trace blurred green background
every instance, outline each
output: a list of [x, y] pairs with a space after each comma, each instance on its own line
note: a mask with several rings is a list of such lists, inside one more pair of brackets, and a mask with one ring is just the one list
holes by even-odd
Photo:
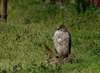
[[[8, 19], [7, 24], [5, 23], [0, 23], [0, 73], [99, 73], [100, 71], [100, 24], [100, 9], [90, 6], [89, 7], [84, 13], [77, 13], [76, 7], [74, 3], [73, 5], [72, 3], [64, 5], [63, 8], [60, 8], [60, 6], [55, 4], [46, 4], [41, 1], [37, 0], [9, 0], [8, 7]], [[46, 53], [45, 49], [46, 49], [44, 45], [46, 45], [54, 51], [55, 48], [54, 47], [52, 37], [56, 27], [58, 26], [63, 23], [64, 23], [70, 31], [72, 35], [72, 54], [76, 55], [72, 63], [61, 64], [57, 65], [53, 65], [45, 64], [44, 62], [46, 58]]]

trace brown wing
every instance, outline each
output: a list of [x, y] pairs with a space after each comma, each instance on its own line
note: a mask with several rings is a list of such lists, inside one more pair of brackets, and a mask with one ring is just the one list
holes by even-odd
[[71, 35], [68, 31], [69, 37], [70, 35], [69, 42], [69, 55], [71, 52], [71, 47], [72, 43], [71, 39]]

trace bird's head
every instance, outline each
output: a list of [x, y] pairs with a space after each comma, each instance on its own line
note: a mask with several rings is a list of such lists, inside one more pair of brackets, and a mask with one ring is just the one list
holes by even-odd
[[65, 25], [61, 25], [57, 27], [57, 30], [66, 31], [67, 31], [67, 29]]

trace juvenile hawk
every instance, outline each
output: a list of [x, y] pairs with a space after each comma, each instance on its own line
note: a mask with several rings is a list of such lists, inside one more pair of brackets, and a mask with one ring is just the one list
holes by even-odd
[[64, 57], [62, 58], [68, 57], [68, 56], [71, 52], [71, 35], [65, 26], [66, 25], [59, 25], [61, 26], [57, 27], [56, 31], [54, 33], [53, 40], [56, 50], [57, 53], [59, 57]]

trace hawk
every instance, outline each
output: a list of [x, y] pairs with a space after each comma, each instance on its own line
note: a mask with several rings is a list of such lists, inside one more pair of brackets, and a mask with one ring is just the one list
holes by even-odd
[[68, 57], [68, 56], [71, 52], [71, 34], [70, 33], [65, 26], [66, 25], [61, 25], [57, 27], [56, 31], [55, 31], [53, 36], [53, 40], [57, 54], [58, 54], [58, 57], [63, 57], [64, 58]]

